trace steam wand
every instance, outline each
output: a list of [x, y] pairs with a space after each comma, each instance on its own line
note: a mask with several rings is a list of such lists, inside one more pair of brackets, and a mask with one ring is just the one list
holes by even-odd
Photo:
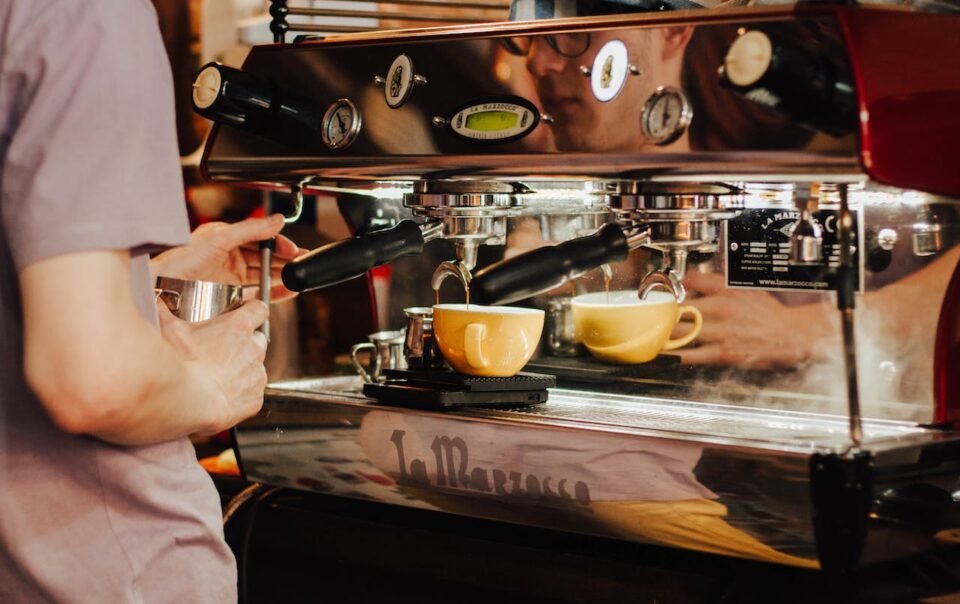
[[[275, 238], [259, 242], [260, 260], [260, 279], [259, 283], [260, 293], [260, 298], [269, 308], [271, 297], [271, 277], [272, 257], [276, 242]], [[294, 207], [292, 213], [284, 216], [284, 223], [288, 224], [297, 221], [301, 215], [303, 204], [302, 190], [299, 186], [295, 186], [290, 189], [294, 202]], [[270, 323], [269, 316], [258, 329], [265, 337], [268, 342], [270, 338]], [[271, 203], [268, 195], [264, 202], [265, 215], [269, 216], [271, 212]]]
[[840, 247], [839, 260], [837, 294], [838, 307], [841, 313], [844, 360], [846, 373], [850, 436], [852, 441], [851, 452], [859, 449], [863, 438], [856, 358], [854, 319], [856, 279], [851, 248], [853, 222], [848, 203], [848, 189], [846, 184], [838, 185], [840, 204], [839, 229], [839, 243]]

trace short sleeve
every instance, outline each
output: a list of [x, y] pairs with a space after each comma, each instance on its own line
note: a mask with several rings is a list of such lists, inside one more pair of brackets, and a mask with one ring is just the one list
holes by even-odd
[[10, 109], [14, 113], [2, 175], [2, 213], [4, 230], [17, 268], [54, 256], [85, 251], [126, 249], [138, 252], [182, 244], [189, 238], [189, 233], [176, 138], [172, 80], [153, 9], [146, 0], [36, 0], [48, 7], [31, 15], [18, 14], [14, 7], [13, 26], [21, 28], [15, 38], [7, 40], [3, 61], [3, 83], [18, 83]]

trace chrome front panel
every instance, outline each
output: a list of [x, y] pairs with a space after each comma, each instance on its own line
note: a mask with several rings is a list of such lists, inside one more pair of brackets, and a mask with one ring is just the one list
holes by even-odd
[[[406, 410], [374, 404], [359, 393], [360, 383], [356, 378], [328, 378], [272, 384], [262, 413], [238, 427], [237, 441], [242, 467], [248, 480], [336, 495], [562, 530], [696, 550], [797, 566], [818, 566], [810, 490], [810, 463], [814, 455], [843, 454], [848, 447], [847, 424], [843, 417], [763, 409], [748, 409], [673, 400], [553, 390], [549, 402], [536, 408], [505, 410], [468, 409], [445, 413]], [[868, 451], [900, 467], [919, 460], [919, 452], [944, 440], [943, 434], [903, 422], [869, 421], [864, 426]], [[886, 541], [877, 559], [904, 555]]]
[[[243, 66], [244, 72], [293, 99], [306, 111], [319, 113], [345, 98], [357, 107], [364, 123], [355, 141], [347, 148], [327, 148], [320, 135], [289, 141], [275, 131], [261, 136], [230, 127], [219, 127], [207, 149], [206, 170], [213, 179], [287, 184], [355, 180], [406, 181], [418, 178], [567, 177], [709, 180], [714, 175], [761, 179], [812, 178], [842, 181], [860, 179], [855, 116], [849, 117], [841, 135], [816, 134], [723, 87], [716, 74], [727, 48], [742, 26], [761, 26], [814, 56], [835, 61], [838, 74], [848, 72], [840, 28], [831, 14], [796, 15], [790, 10], [765, 8], [732, 12], [680, 11], [668, 16], [651, 14], [464, 28], [353, 37], [255, 48]], [[516, 99], [535, 108], [542, 118], [524, 135], [502, 142], [456, 136], [450, 124], [461, 108], [498, 99]], [[644, 106], [662, 88], [683, 89], [693, 113], [688, 130], [666, 144], [655, 143], [643, 133]], [[583, 70], [589, 71], [610, 41], [624, 43], [631, 71], [613, 98], [603, 100]], [[401, 106], [393, 107], [385, 100], [385, 83], [377, 83], [399, 56], [407, 56], [420, 79]], [[538, 52], [535, 47], [518, 54], [516, 45], [532, 36], [554, 47], [578, 46], [574, 57]]]

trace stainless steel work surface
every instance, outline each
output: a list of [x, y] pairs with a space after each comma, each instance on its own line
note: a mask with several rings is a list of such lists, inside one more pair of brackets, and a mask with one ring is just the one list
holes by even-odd
[[[507, 409], [468, 408], [440, 413], [410, 410], [413, 414], [447, 415], [453, 418], [493, 421], [571, 430], [582, 430], [631, 434], [660, 433], [665, 437], [777, 449], [801, 453], [845, 451], [850, 443], [846, 417], [772, 409], [748, 408], [642, 396], [620, 395], [552, 388], [547, 404]], [[267, 394], [294, 394], [309, 400], [354, 403], [381, 407], [360, 393], [361, 382], [354, 376], [300, 380], [271, 384]], [[907, 422], [872, 420], [864, 423], [865, 442], [875, 444], [909, 439], [931, 431]]]

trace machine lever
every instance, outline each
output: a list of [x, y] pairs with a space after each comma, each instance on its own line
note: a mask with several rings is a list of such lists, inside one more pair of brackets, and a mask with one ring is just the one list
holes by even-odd
[[290, 290], [300, 292], [332, 285], [354, 278], [377, 266], [383, 265], [403, 256], [421, 252], [425, 241], [420, 225], [411, 220], [405, 220], [392, 227], [371, 232], [365, 235], [336, 241], [320, 247], [284, 266], [281, 274], [284, 285]]
[[602, 265], [626, 260], [629, 250], [627, 239], [620, 227], [608, 223], [591, 235], [540, 248], [493, 264], [476, 273], [470, 283], [470, 301], [485, 305], [511, 303], [555, 288]]

